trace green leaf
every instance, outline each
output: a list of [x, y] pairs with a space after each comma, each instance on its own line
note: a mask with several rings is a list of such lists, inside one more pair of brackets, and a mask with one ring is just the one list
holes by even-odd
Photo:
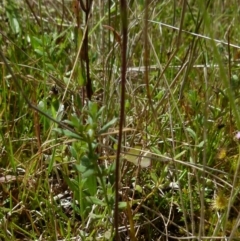
[[87, 190], [88, 193], [92, 196], [96, 195], [97, 191], [97, 179], [96, 175], [91, 175], [87, 177], [83, 187], [83, 190]]
[[127, 207], [127, 202], [119, 202], [118, 204], [118, 208], [121, 209], [126, 209]]
[[42, 40], [34, 36], [30, 36], [31, 44], [34, 49], [36, 49], [42, 46]]
[[39, 109], [44, 110], [45, 110], [45, 105], [44, 101], [40, 100], [42, 101], [39, 101], [38, 106]]
[[69, 187], [73, 192], [79, 192], [79, 186], [77, 181], [73, 179], [70, 179], [69, 176], [63, 175], [65, 181]]
[[75, 125], [73, 121], [67, 120], [63, 120], [62, 122], [73, 127], [75, 127]]
[[81, 165], [76, 165], [77, 170], [81, 173], [83, 178], [89, 178], [87, 177], [91, 176], [95, 174], [95, 172], [93, 168], [89, 168], [89, 169], [86, 167], [80, 164]]
[[150, 174], [151, 177], [154, 182], [157, 183], [158, 182], [158, 178], [155, 172], [156, 171], [152, 171]]
[[72, 114], [70, 120], [71, 121], [67, 120], [63, 121], [67, 123], [68, 123], [75, 127], [78, 131], [82, 132], [83, 130], [83, 125], [81, 120], [76, 114]]
[[101, 214], [96, 214], [91, 212], [89, 215], [89, 218], [91, 218], [95, 220], [102, 219], [106, 216], [103, 215]]
[[107, 132], [108, 129], [116, 123], [117, 119], [118, 118], [115, 118], [113, 119], [102, 127], [99, 132], [99, 134], [101, 134]]
[[69, 148], [71, 155], [74, 159], [78, 160], [78, 156], [76, 150], [73, 146], [70, 146]]
[[21, 33], [19, 32], [21, 31], [20, 26], [18, 20], [15, 18], [10, 18], [10, 24], [11, 28], [15, 34]]
[[175, 156], [174, 159], [178, 159], [187, 152], [185, 151], [187, 150], [183, 150], [183, 151]]
[[7, 16], [10, 26], [11, 30], [15, 33], [13, 34], [19, 34], [21, 31], [20, 25], [18, 19], [19, 17], [18, 10], [17, 6], [13, 6], [12, 3], [8, 3], [10, 4], [6, 5], [6, 12]]
[[88, 196], [87, 198], [86, 196], [86, 200], [91, 204], [94, 204], [102, 206], [106, 206], [106, 203], [94, 196]]
[[136, 185], [135, 188], [136, 191], [140, 193], [144, 192], [143, 191], [142, 187], [140, 185]]
[[103, 106], [102, 106], [99, 111], [98, 110], [97, 117], [98, 117], [102, 114], [103, 110], [107, 107]]
[[96, 102], [92, 102], [90, 100], [88, 105], [89, 111], [89, 113], [93, 120], [94, 121], [95, 119], [95, 122], [97, 117], [98, 111], [98, 104]]
[[205, 141], [201, 141], [197, 146], [199, 148], [203, 148], [205, 143]]
[[94, 141], [95, 135], [95, 133], [93, 129], [89, 129], [87, 132], [89, 137], [91, 141]]
[[76, 74], [78, 78], [77, 79], [80, 86], [84, 86], [86, 82], [85, 72], [84, 69], [79, 68], [81, 67], [76, 67], [76, 71], [77, 73]]
[[187, 127], [186, 130], [190, 135], [192, 138], [196, 140], [196, 134], [191, 128]]
[[80, 164], [76, 164], [76, 166], [77, 170], [81, 173], [83, 178], [87, 178], [95, 174], [94, 166], [93, 165], [90, 159], [86, 156], [86, 155], [82, 157], [80, 161]]
[[39, 48], [37, 49], [35, 49], [34, 52], [41, 56], [43, 56], [43, 50]]
[[83, 138], [77, 134], [72, 132], [68, 130], [64, 130], [59, 128], [54, 128], [53, 130], [60, 134], [61, 134], [67, 137], [74, 138], [79, 140], [83, 140]]

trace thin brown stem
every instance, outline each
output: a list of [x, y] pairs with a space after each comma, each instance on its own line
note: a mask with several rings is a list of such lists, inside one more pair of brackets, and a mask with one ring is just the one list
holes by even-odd
[[128, 27], [127, 16], [127, 5], [126, 0], [121, 0], [120, 3], [121, 18], [122, 28], [122, 59], [121, 80], [121, 91], [120, 118], [119, 129], [118, 144], [116, 160], [115, 173], [115, 199], [114, 220], [114, 224], [116, 235], [116, 239], [114, 240], [118, 241], [119, 240], [118, 227], [119, 210], [118, 208], [119, 192], [120, 172], [119, 174], [120, 166], [120, 157], [121, 149], [122, 145], [121, 145], [123, 133], [124, 118], [125, 100], [125, 85], [126, 81], [127, 61], [127, 32]]

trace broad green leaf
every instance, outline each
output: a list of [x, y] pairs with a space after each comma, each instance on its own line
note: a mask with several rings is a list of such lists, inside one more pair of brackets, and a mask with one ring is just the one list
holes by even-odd
[[[89, 175], [86, 179], [85, 184], [84, 182], [83, 190], [87, 190], [88, 193], [92, 196], [96, 195], [97, 191], [97, 179], [96, 175]], [[84, 176], [83, 177], [84, 179]], [[96, 202], [96, 199], [95, 200]]]
[[21, 33], [19, 32], [21, 31], [20, 26], [18, 20], [15, 18], [8, 18], [11, 20], [9, 21], [10, 23], [11, 28], [15, 34]]

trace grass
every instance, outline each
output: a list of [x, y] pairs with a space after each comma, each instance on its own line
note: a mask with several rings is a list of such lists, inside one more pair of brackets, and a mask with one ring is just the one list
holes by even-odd
[[[128, 240], [239, 240], [240, 235], [239, 194], [239, 134], [240, 127], [239, 108], [239, 25], [239, 7], [236, 1], [149, 1], [148, 5], [143, 1], [128, 1], [128, 35], [127, 48], [123, 44], [121, 5], [118, 1], [93, 1], [87, 31], [84, 12], [72, 1], [23, 1], [8, 0], [0, 4], [0, 44], [1, 48], [0, 97], [0, 240]], [[127, 67], [124, 99], [122, 93], [124, 62], [122, 56], [124, 49], [127, 55]], [[120, 165], [116, 165], [118, 147], [121, 146]], [[120, 117], [121, 103], [125, 112], [124, 118]], [[116, 186], [116, 168], [121, 176]], [[123, 123], [121, 144], [119, 143], [121, 123]], [[118, 219], [114, 218], [117, 203]], [[93, 90], [93, 96], [89, 86], [90, 78]]]

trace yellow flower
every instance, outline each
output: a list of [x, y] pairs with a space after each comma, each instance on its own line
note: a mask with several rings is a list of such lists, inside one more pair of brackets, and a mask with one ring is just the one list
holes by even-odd
[[220, 148], [218, 151], [217, 155], [217, 159], [220, 160], [222, 160], [226, 158], [227, 154], [227, 149], [225, 148]]
[[222, 210], [226, 208], [228, 204], [228, 199], [222, 192], [218, 192], [220, 193], [215, 196], [213, 201], [212, 202], [212, 208], [216, 210]]

